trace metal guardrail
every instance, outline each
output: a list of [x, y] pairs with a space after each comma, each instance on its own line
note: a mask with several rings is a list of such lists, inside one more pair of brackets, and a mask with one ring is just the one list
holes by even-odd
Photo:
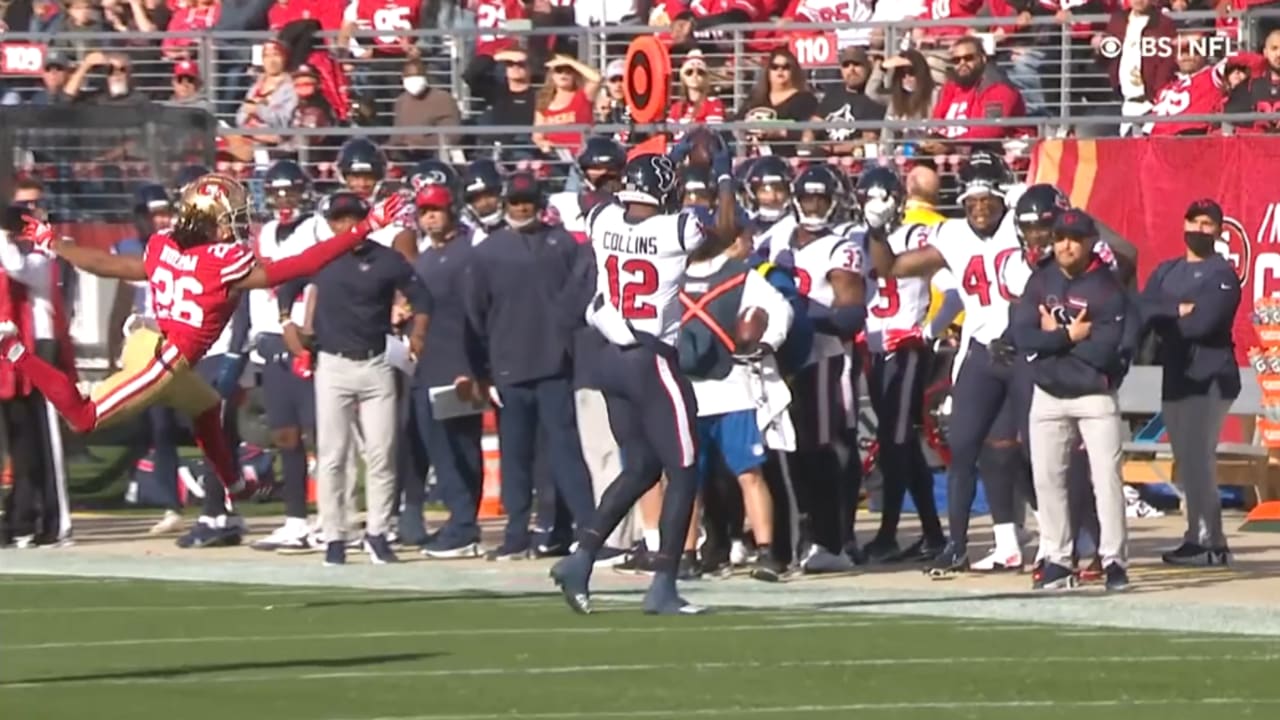
[[[1109, 94], [1105, 73], [1096, 62], [1088, 35], [1077, 31], [1086, 24], [1100, 30], [1107, 16], [1087, 15], [1073, 18], [1074, 28], [1049, 17], [1034, 17], [1027, 26], [1015, 29], [1011, 18], [976, 18], [964, 20], [844, 23], [786, 23], [785, 33], [812, 33], [819, 35], [866, 32], [883, 39], [883, 47], [895, 50], [914, 45], [928, 56], [942, 58], [943, 46], [924, 44], [912, 34], [936, 27], [964, 27], [989, 41], [996, 62], [1024, 92], [1035, 111], [1065, 121]], [[60, 36], [5, 33], [2, 44], [47, 43], [80, 57], [95, 48], [129, 55], [138, 89], [160, 102], [172, 94], [172, 58], [164, 58], [159, 49], [163, 37], [191, 40], [184, 52], [199, 66], [209, 107], [224, 121], [233, 124], [240, 102], [256, 76], [253, 70], [254, 48], [274, 36], [270, 33], [81, 33]], [[430, 83], [448, 89], [467, 117], [476, 115], [481, 109], [463, 79], [476, 36], [495, 33], [522, 38], [527, 42], [552, 36], [576, 39], [580, 59], [601, 70], [624, 53], [626, 44], [633, 36], [665, 32], [664, 28], [625, 26], [493, 30], [464, 24], [448, 29], [405, 32], [421, 48]], [[759, 33], [784, 31], [777, 23], [721, 26], [704, 52], [717, 80], [717, 92], [730, 108], [740, 109], [758, 75]], [[390, 102], [400, 92], [399, 71], [395, 64], [371, 63], [363, 58], [344, 59], [355, 90], [378, 98], [383, 120], [390, 124]], [[814, 61], [809, 74], [818, 86], [838, 78], [835, 46]], [[1177, 22], [1198, 24], [1213, 23], [1212, 12], [1172, 13]], [[355, 32], [357, 41], [385, 33]], [[337, 34], [324, 32], [319, 36], [333, 43]]]

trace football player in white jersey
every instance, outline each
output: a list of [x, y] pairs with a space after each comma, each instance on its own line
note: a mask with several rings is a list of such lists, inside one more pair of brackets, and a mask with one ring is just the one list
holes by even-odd
[[744, 193], [749, 201], [748, 207], [755, 225], [753, 241], [755, 254], [761, 258], [771, 258], [771, 246], [785, 246], [789, 241], [796, 227], [796, 220], [792, 203], [792, 187], [793, 173], [785, 160], [776, 156], [766, 156], [752, 161], [746, 176]]
[[[307, 457], [303, 436], [314, 437], [315, 401], [308, 355], [293, 354], [285, 340], [285, 326], [290, 324], [294, 339], [298, 328], [306, 327], [306, 295], [293, 298], [279, 298], [275, 289], [259, 289], [248, 292], [253, 337], [251, 360], [260, 366], [266, 419], [272, 443], [281, 458], [285, 519], [282, 526], [252, 544], [254, 550], [303, 551], [312, 548], [306, 501]], [[299, 165], [289, 159], [271, 165], [264, 178], [265, 199], [274, 217], [261, 227], [256, 241], [256, 252], [259, 258], [274, 259], [294, 255], [314, 242], [313, 215], [314, 198], [310, 179]]]
[[[580, 529], [577, 551], [555, 565], [550, 573], [572, 609], [580, 613], [590, 613], [589, 584], [593, 563], [605, 540], [636, 501], [666, 474], [668, 480], [660, 520], [660, 547], [653, 561], [655, 572], [642, 607], [649, 614], [688, 614], [702, 611], [679, 597], [675, 581], [697, 491], [696, 403], [691, 385], [679, 369], [674, 346], [682, 314], [678, 297], [689, 255], [703, 244], [707, 212], [697, 209], [677, 209], [676, 168], [668, 157], [644, 153], [627, 162], [617, 203], [598, 205], [587, 217], [587, 230], [593, 257], [584, 252], [579, 275], [586, 277], [587, 321], [608, 341], [590, 358], [576, 359], [589, 364], [588, 381], [605, 395], [611, 425], [625, 461], [622, 471], [605, 492], [592, 519]], [[731, 205], [733, 189], [726, 156], [716, 162], [722, 201]], [[733, 223], [731, 215], [724, 213], [719, 222]]]
[[929, 563], [926, 572], [936, 578], [970, 570], [967, 549], [970, 510], [976, 491], [976, 471], [980, 456], [983, 462], [983, 476], [995, 526], [996, 549], [974, 569], [1017, 571], [1022, 567], [1021, 549], [1014, 521], [1014, 488], [1028, 483], [1029, 474], [1019, 444], [1018, 404], [1013, 397], [1013, 349], [1002, 337], [1007, 327], [1012, 293], [1004, 284], [1004, 267], [1012, 259], [1020, 261], [1021, 250], [1004, 197], [1012, 176], [1003, 160], [992, 154], [978, 150], [960, 172], [965, 218], [941, 222], [923, 247], [896, 252], [887, 241], [882, 223], [869, 232], [869, 246], [877, 273], [883, 278], [927, 278], [945, 267], [956, 277], [964, 304], [965, 316], [962, 331], [968, 348], [952, 389], [952, 416], [949, 443], [953, 461], [948, 474], [949, 525], [950, 540], [945, 550]]
[[[366, 138], [357, 137], [349, 140], [340, 148], [336, 164], [339, 177], [348, 190], [373, 203], [378, 192], [380, 184], [385, 180], [388, 164], [385, 155], [377, 145]], [[369, 239], [388, 247], [393, 247], [412, 262], [417, 252], [417, 238], [412, 226], [412, 202], [406, 205], [407, 221], [394, 223], [370, 234]]]
[[503, 175], [494, 161], [484, 159], [474, 161], [464, 170], [461, 181], [462, 197], [464, 205], [461, 215], [461, 222], [472, 230], [471, 241], [473, 245], [479, 244], [493, 232], [504, 225], [505, 217], [502, 195], [503, 185]]
[[840, 202], [841, 183], [828, 166], [820, 165], [804, 169], [793, 183], [791, 195], [796, 217], [796, 229], [783, 242], [770, 244], [770, 257], [776, 264], [793, 269], [800, 294], [807, 300], [807, 315], [816, 329], [809, 361], [791, 380], [792, 399], [790, 413], [797, 439], [796, 451], [787, 455], [785, 465], [801, 517], [808, 519], [807, 537], [791, 538], [792, 546], [808, 545], [799, 549], [801, 568], [809, 573], [850, 570], [852, 561], [845, 555], [858, 477], [846, 479], [844, 469], [859, 464], [856, 447], [842, 449], [855, 457], [843, 467], [837, 446], [848, 436], [849, 421], [842, 386], [850, 343], [864, 328], [868, 298], [863, 250], [856, 242], [834, 231]]
[[595, 136], [588, 139], [577, 159], [578, 167], [582, 174], [583, 186], [580, 191], [562, 191], [549, 196], [548, 203], [559, 215], [565, 229], [580, 242], [586, 242], [586, 216], [596, 204], [613, 195], [621, 187], [621, 176], [627, 160], [626, 150], [610, 137]]
[[[875, 298], [868, 308], [866, 338], [871, 360], [868, 382], [869, 395], [877, 418], [878, 459], [884, 483], [881, 523], [876, 537], [863, 548], [863, 555], [872, 563], [906, 560], [930, 560], [943, 550], [945, 542], [935, 503], [932, 472], [919, 441], [923, 416], [924, 391], [932, 360], [925, 323], [931, 299], [929, 278], [880, 278], [872, 271], [872, 279], [876, 283]], [[907, 192], [897, 172], [887, 167], [875, 167], [862, 174], [854, 192], [864, 215], [872, 215], [888, 234], [888, 244], [896, 254], [924, 246], [932, 228], [922, 224], [902, 224]], [[896, 537], [905, 493], [910, 492], [921, 521], [923, 537], [904, 552], [899, 546]]]

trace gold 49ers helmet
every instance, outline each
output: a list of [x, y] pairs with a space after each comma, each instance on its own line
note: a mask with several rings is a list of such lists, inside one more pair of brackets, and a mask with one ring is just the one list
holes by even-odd
[[219, 173], [210, 173], [196, 179], [181, 189], [173, 229], [174, 236], [183, 246], [191, 246], [213, 242], [247, 242], [249, 229], [249, 204], [248, 193], [242, 184], [233, 178]]

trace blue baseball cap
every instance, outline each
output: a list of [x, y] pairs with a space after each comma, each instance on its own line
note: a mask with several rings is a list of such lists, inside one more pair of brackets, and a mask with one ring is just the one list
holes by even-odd
[[1079, 238], [1095, 238], [1098, 234], [1096, 223], [1088, 214], [1081, 210], [1073, 208], [1062, 212], [1055, 221], [1053, 228], [1055, 235]]

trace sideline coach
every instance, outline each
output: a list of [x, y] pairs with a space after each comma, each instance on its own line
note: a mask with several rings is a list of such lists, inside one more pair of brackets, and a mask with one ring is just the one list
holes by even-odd
[[1108, 591], [1127, 589], [1125, 500], [1120, 472], [1124, 434], [1116, 390], [1126, 374], [1136, 333], [1127, 292], [1108, 265], [1092, 252], [1098, 233], [1093, 220], [1080, 209], [1064, 211], [1054, 224], [1054, 261], [1035, 269], [1014, 312], [1012, 329], [1017, 350], [1034, 354], [1029, 363], [1034, 385], [1029, 421], [1030, 451], [1046, 564], [1037, 588], [1056, 589], [1075, 585], [1072, 568], [1073, 538], [1068, 488], [1068, 468], [1077, 430], [1087, 453], [1100, 527], [1099, 547]]
[[[397, 422], [396, 371], [386, 357], [387, 336], [391, 331], [391, 313], [397, 290], [408, 299], [414, 311], [409, 342], [415, 356], [422, 353], [432, 299], [413, 268], [400, 253], [368, 239], [309, 278], [287, 283], [278, 290], [280, 295], [295, 298], [308, 283], [316, 285], [314, 329], [318, 353], [315, 376], [318, 471], [318, 513], [326, 544], [325, 565], [339, 565], [345, 562], [345, 532], [358, 508], [345, 506], [348, 489], [358, 478], [347, 475], [349, 449], [355, 441], [353, 426], [358, 412], [363, 438], [366, 469], [366, 532], [363, 543], [374, 565], [397, 561], [387, 540], [396, 500], [395, 449]], [[362, 220], [369, 212], [368, 204], [352, 192], [342, 191], [330, 196], [322, 205], [317, 230], [339, 235]]]
[[1216, 447], [1227, 412], [1242, 388], [1232, 335], [1232, 325], [1241, 297], [1240, 279], [1232, 265], [1216, 252], [1215, 244], [1222, 232], [1223, 210], [1214, 200], [1202, 199], [1191, 204], [1184, 216], [1185, 255], [1161, 263], [1149, 277], [1141, 296], [1143, 316], [1159, 339], [1157, 361], [1163, 368], [1162, 411], [1177, 469], [1176, 480], [1184, 490], [1187, 528], [1182, 545], [1161, 555], [1166, 564], [1202, 566], [1229, 564], [1230, 554], [1222, 527], [1221, 504], [1216, 481]]

